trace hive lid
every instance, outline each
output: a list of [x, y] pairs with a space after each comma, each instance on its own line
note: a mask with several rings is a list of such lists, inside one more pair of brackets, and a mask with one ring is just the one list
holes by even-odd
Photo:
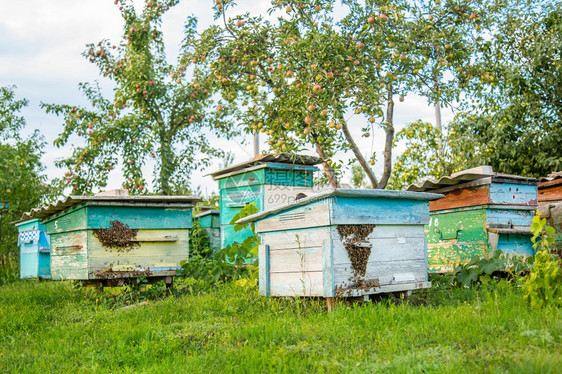
[[539, 189], [555, 186], [562, 184], [562, 170], [557, 172], [550, 173], [547, 177], [540, 178], [541, 183], [538, 186]]
[[436, 200], [445, 196], [441, 194], [422, 192], [401, 191], [395, 190], [367, 189], [332, 189], [323, 192], [305, 197], [287, 205], [275, 207], [271, 209], [248, 216], [237, 221], [236, 224], [243, 224], [259, 220], [271, 215], [299, 206], [315, 202], [330, 197], [354, 197], [373, 198], [404, 199], [428, 201]]
[[454, 173], [449, 176], [443, 176], [438, 180], [430, 179], [418, 184], [412, 184], [406, 188], [406, 191], [416, 191], [420, 192], [425, 191], [437, 191], [449, 187], [456, 186], [469, 182], [482, 181], [482, 184], [490, 183], [492, 178], [499, 178], [517, 181], [524, 181], [536, 184], [538, 182], [536, 178], [526, 177], [516, 175], [506, 174], [494, 172], [491, 166], [481, 166]]
[[74, 206], [84, 203], [91, 203], [92, 205], [117, 206], [122, 206], [153, 207], [160, 206], [165, 207], [188, 208], [193, 207], [195, 203], [201, 201], [201, 198], [196, 196], [161, 196], [145, 195], [139, 196], [117, 195], [107, 195], [85, 196], [71, 195], [64, 199], [61, 199], [56, 202], [40, 208], [32, 210], [23, 214], [22, 218], [18, 222], [35, 218], [46, 218]]
[[218, 210], [208, 210], [194, 216], [194, 218], [200, 218], [209, 215], [214, 214], [219, 215], [220, 213], [220, 211]]
[[274, 163], [278, 163], [309, 166], [313, 166], [324, 162], [321, 158], [315, 156], [291, 154], [292, 153], [281, 153], [277, 154], [263, 154], [255, 156], [253, 159], [207, 174], [213, 177], [214, 180], [220, 179], [235, 172], [243, 170], [269, 162]]

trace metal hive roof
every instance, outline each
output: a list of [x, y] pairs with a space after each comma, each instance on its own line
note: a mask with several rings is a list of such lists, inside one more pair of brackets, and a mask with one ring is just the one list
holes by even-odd
[[99, 195], [93, 196], [83, 196], [71, 195], [64, 199], [61, 199], [56, 202], [40, 208], [34, 209], [29, 212], [24, 213], [22, 217], [18, 222], [35, 218], [46, 218], [60, 212], [77, 205], [84, 203], [90, 203], [94, 205], [134, 206], [157, 207], [157, 206], [168, 207], [183, 207], [187, 208], [192, 207], [202, 198], [195, 196], [150, 196], [146, 195], [138, 196], [103, 196]]
[[415, 191], [419, 192], [428, 191], [438, 191], [448, 187], [456, 186], [464, 183], [482, 180], [482, 182], [486, 182], [488, 178], [491, 183], [491, 178], [499, 178], [516, 180], [533, 182], [537, 182], [537, 179], [528, 177], [494, 172], [491, 166], [481, 166], [454, 173], [449, 176], [442, 176], [439, 180], [429, 179], [417, 184], [412, 184], [406, 188], [406, 191]]
[[268, 162], [311, 166], [319, 164], [324, 161], [320, 158], [315, 156], [291, 154], [292, 153], [281, 153], [277, 154], [265, 154], [257, 155], [252, 159], [208, 174], [216, 180], [227, 174], [242, 170]]
[[392, 199], [400, 199], [423, 200], [425, 201], [441, 199], [444, 195], [433, 193], [416, 192], [392, 190], [372, 189], [332, 189], [300, 199], [291, 204], [275, 207], [265, 211], [257, 213], [241, 219], [236, 222], [238, 224], [242, 224], [262, 219], [266, 217], [292, 208], [321, 200], [332, 196], [351, 197], [365, 197], [369, 198], [382, 197]]

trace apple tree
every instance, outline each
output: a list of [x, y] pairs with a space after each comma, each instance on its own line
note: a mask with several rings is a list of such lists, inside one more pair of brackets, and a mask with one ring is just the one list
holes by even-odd
[[469, 166], [487, 163], [502, 172], [533, 176], [543, 176], [562, 169], [562, 86], [560, 78], [562, 74], [562, 65], [560, 53], [562, 49], [562, 4], [545, 1], [538, 1], [531, 4], [519, 3], [514, 0], [498, 22], [494, 37], [481, 44], [482, 54], [475, 64], [489, 69], [470, 89], [472, 99], [451, 125], [458, 143], [465, 145], [457, 150], [470, 162]]
[[0, 266], [0, 284], [5, 278], [15, 279], [17, 275], [17, 229], [12, 222], [20, 219], [23, 213], [40, 205], [44, 200], [58, 194], [47, 183], [47, 178], [43, 173], [44, 169], [41, 159], [45, 142], [37, 130], [25, 139], [19, 134], [26, 124], [25, 118], [18, 113], [29, 103], [24, 99], [17, 99], [13, 87], [0, 87], [0, 161], [0, 221], [0, 264], [8, 257], [12, 258], [14, 266], [11, 270]]
[[[188, 16], [184, 30], [184, 37], [176, 64], [170, 64], [167, 59], [161, 28], [163, 16], [178, 0], [146, 0], [139, 11], [130, 0], [117, 0], [115, 2], [124, 21], [122, 40], [116, 45], [107, 40], [89, 44], [82, 55], [98, 67], [101, 75], [113, 84], [112, 94], [105, 93], [99, 83], [81, 83], [79, 87], [92, 106], [42, 104], [46, 111], [57, 114], [64, 119], [64, 129], [54, 143], [59, 147], [65, 147], [79, 137], [80, 145], [74, 147], [72, 155], [58, 161], [58, 166], [67, 169], [65, 180], [75, 193], [90, 193], [95, 187], [105, 187], [110, 170], [121, 164], [125, 180], [123, 186], [136, 194], [146, 191], [146, 177], [143, 166], [154, 166], [154, 192], [165, 194], [179, 193], [189, 186], [191, 171], [209, 165], [212, 158], [222, 156], [224, 152], [210, 143], [211, 134], [229, 137], [237, 134], [229, 121], [230, 102], [222, 104], [214, 99], [214, 88], [205, 65], [193, 65], [195, 51], [207, 48], [201, 46], [212, 41], [197, 34], [197, 19]], [[198, 59], [205, 60], [205, 54], [199, 54]]]

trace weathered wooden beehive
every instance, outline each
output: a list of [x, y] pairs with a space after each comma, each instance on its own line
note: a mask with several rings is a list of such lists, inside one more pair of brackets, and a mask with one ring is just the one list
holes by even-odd
[[256, 229], [261, 239], [259, 251], [259, 284], [260, 294], [266, 296], [292, 296], [353, 297], [380, 293], [399, 292], [430, 287], [427, 277], [427, 258], [424, 226], [429, 222], [429, 208], [428, 201], [440, 198], [439, 194], [409, 192], [401, 191], [338, 189], [325, 192], [299, 200], [291, 204], [255, 214], [238, 221], [242, 223], [257, 221]]
[[145, 276], [152, 280], [163, 279], [170, 282], [182, 260], [187, 260], [189, 251], [189, 231], [192, 226], [192, 211], [193, 203], [201, 199], [190, 196], [101, 196], [71, 196], [54, 204], [27, 213], [24, 217], [40, 218], [46, 227], [46, 232], [50, 235], [51, 261], [51, 275], [53, 280], [103, 280], [106, 285], [120, 285], [125, 278]]
[[45, 226], [41, 224], [39, 219], [33, 219], [16, 223], [18, 230], [18, 246], [20, 249], [20, 278], [40, 278], [47, 279], [51, 278], [49, 244], [49, 238], [45, 230]]
[[301, 193], [307, 194], [313, 192], [313, 181], [314, 173], [318, 170], [314, 165], [321, 163], [321, 159], [317, 157], [283, 153], [275, 155], [270, 154], [257, 156], [253, 159], [218, 171], [210, 174], [214, 180], [219, 180], [220, 204], [221, 243], [222, 248], [235, 242], [240, 243], [253, 233], [249, 228], [236, 232], [230, 223], [233, 218], [247, 204], [254, 202], [259, 210], [266, 210], [276, 206], [291, 203]]
[[493, 172], [491, 166], [482, 166], [443, 177], [437, 181], [429, 180], [419, 185], [410, 185], [407, 191], [420, 191], [441, 193], [446, 196], [430, 203], [431, 218], [427, 230], [429, 265], [429, 272], [444, 272], [453, 270], [456, 265], [469, 261], [472, 256], [476, 255], [481, 257], [489, 255], [498, 249], [511, 254], [534, 255], [530, 238], [530, 227], [537, 205], [537, 179]]
[[212, 250], [216, 251], [221, 249], [220, 222], [220, 210], [207, 210], [193, 217], [198, 221], [201, 227], [205, 231], [209, 238], [209, 243]]
[[562, 256], [562, 172], [555, 172], [544, 178], [538, 186], [538, 211], [542, 213], [542, 217], [547, 219], [549, 225], [555, 228], [556, 234], [553, 251]]

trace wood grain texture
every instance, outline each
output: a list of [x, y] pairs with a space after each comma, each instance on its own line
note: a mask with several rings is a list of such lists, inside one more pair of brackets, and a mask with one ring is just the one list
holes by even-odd
[[[393, 225], [376, 226], [367, 239], [371, 244], [372, 248], [366, 268], [365, 279], [378, 279], [381, 285], [392, 284], [394, 275], [404, 273], [412, 273], [417, 281], [425, 281], [427, 277], [426, 255], [424, 229], [422, 225], [409, 225], [405, 226]], [[353, 278], [353, 273], [350, 259], [337, 230], [335, 229], [331, 232], [333, 249], [333, 272], [335, 286], [346, 288], [353, 284], [349, 280]]]
[[281, 213], [271, 216], [266, 219], [258, 221], [256, 226], [257, 232], [280, 231], [294, 229], [302, 229], [312, 227], [330, 226], [330, 209], [329, 204], [332, 199], [326, 199], [306, 205], [300, 206], [284, 211]]
[[429, 208], [428, 201], [396, 198], [389, 198], [379, 197], [365, 198], [341, 197], [337, 196], [332, 204], [333, 213], [332, 214], [331, 224], [335, 225], [344, 224], [397, 224], [401, 225], [416, 224], [427, 224], [429, 220]]
[[113, 206], [109, 207], [103, 206], [92, 206], [87, 208], [88, 229], [109, 228], [112, 220], [118, 220], [131, 228], [138, 229], [188, 229], [192, 227], [192, 208], [167, 208], [125, 207]]
[[490, 187], [490, 204], [513, 205], [521, 205], [536, 206], [538, 197], [537, 185], [530, 185], [507, 183], [493, 183]]
[[542, 202], [551, 202], [562, 201], [562, 184], [557, 184], [550, 186], [545, 186], [543, 187], [539, 186], [538, 195], [538, 199], [539, 203]]
[[330, 241], [330, 231], [328, 227], [281, 231], [261, 233], [262, 243], [260, 247], [260, 258], [265, 259], [260, 264], [260, 294], [276, 296], [323, 296], [323, 265], [324, 249]]
[[86, 229], [87, 227], [87, 209], [85, 205], [81, 205], [76, 207], [71, 208], [67, 211], [58, 214], [45, 220], [46, 232], [49, 234], [67, 232]]
[[455, 190], [445, 193], [445, 197], [441, 199], [429, 202], [429, 207], [431, 212], [447, 209], [450, 209], [463, 207], [480, 205], [489, 203], [489, 186], [479, 186], [477, 187], [471, 187]]

